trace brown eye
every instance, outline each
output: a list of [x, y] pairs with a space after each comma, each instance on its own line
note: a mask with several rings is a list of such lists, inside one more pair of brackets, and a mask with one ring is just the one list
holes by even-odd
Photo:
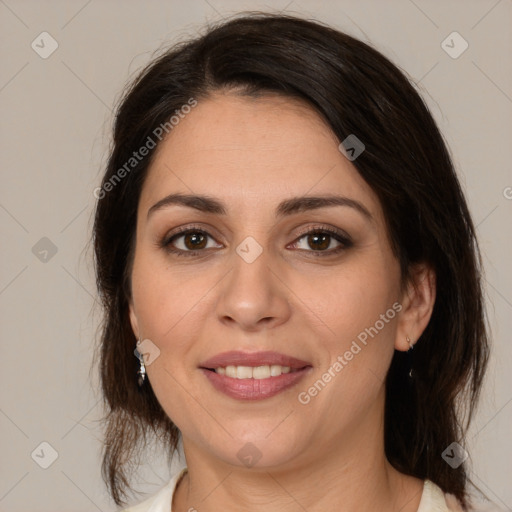
[[319, 256], [324, 256], [333, 255], [345, 250], [353, 246], [353, 243], [349, 237], [344, 233], [325, 228], [317, 228], [303, 234], [292, 244], [294, 249], [298, 249], [306, 252], [315, 253]]
[[207, 239], [202, 232], [191, 232], [181, 236], [183, 237], [185, 247], [190, 250], [202, 249], [206, 247]]
[[212, 236], [207, 232], [197, 229], [185, 229], [160, 241], [160, 246], [170, 253], [178, 255], [193, 255], [201, 253], [201, 252], [206, 253], [206, 249], [223, 247], [220, 245], [216, 245]]
[[328, 234], [318, 233], [314, 233], [307, 236], [307, 242], [313, 250], [324, 250], [329, 247], [332, 236]]

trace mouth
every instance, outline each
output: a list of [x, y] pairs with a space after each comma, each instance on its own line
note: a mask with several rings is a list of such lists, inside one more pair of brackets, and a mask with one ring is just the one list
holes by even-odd
[[302, 360], [274, 352], [242, 353], [244, 352], [227, 352], [214, 357], [201, 364], [199, 368], [213, 388], [221, 393], [237, 400], [250, 401], [266, 399], [274, 396], [294, 386], [308, 374], [313, 368], [311, 364]]
[[273, 377], [278, 377], [284, 374], [295, 373], [307, 368], [307, 366], [300, 368], [292, 368], [288, 366], [276, 365], [264, 365], [255, 367], [247, 366], [238, 366], [230, 365], [225, 367], [220, 366], [216, 368], [201, 368], [220, 375], [241, 380], [246, 379], [252, 379], [261, 380]]

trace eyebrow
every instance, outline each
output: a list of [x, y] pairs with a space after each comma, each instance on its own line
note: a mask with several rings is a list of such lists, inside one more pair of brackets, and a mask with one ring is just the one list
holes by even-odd
[[[327, 195], [323, 196], [303, 196], [295, 197], [282, 201], [277, 207], [275, 211], [275, 217], [283, 217], [302, 212], [314, 210], [327, 207], [340, 206], [353, 208], [369, 220], [373, 220], [371, 213], [363, 204], [356, 200], [347, 197], [336, 195]], [[184, 206], [195, 209], [201, 212], [217, 215], [227, 215], [227, 209], [221, 201], [206, 195], [198, 195], [175, 193], [164, 197], [148, 209], [147, 220], [155, 212], [174, 205]]]

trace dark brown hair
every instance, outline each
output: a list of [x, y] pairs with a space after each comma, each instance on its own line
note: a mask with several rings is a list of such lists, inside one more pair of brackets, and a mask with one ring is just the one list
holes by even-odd
[[[119, 171], [140, 147], [192, 97], [198, 102], [219, 90], [254, 96], [272, 92], [303, 100], [325, 119], [341, 142], [352, 133], [365, 144], [365, 151], [352, 163], [379, 198], [384, 212], [391, 244], [406, 282], [412, 264], [425, 261], [436, 271], [437, 295], [431, 320], [414, 349], [412, 363], [408, 354], [396, 350], [386, 379], [385, 450], [389, 462], [400, 472], [422, 479], [428, 478], [466, 503], [466, 465], [453, 469], [440, 455], [454, 440], [462, 444], [480, 392], [488, 357], [488, 343], [480, 279], [481, 265], [474, 227], [445, 143], [426, 105], [404, 74], [379, 52], [364, 43], [320, 23], [290, 16], [255, 13], [246, 13], [207, 29], [204, 35], [176, 45], [152, 61], [125, 92], [115, 118], [113, 145], [98, 198], [93, 233], [97, 284], [104, 311], [99, 350], [101, 384], [107, 410], [102, 474], [116, 504], [122, 504], [130, 487], [131, 470], [135, 470], [149, 433], [165, 444], [170, 461], [181, 435], [159, 404], [148, 381], [139, 391], [136, 376], [138, 361], [134, 355], [135, 339], [128, 317], [131, 267], [134, 251], [137, 208], [141, 190], [155, 149], [119, 177]], [[412, 364], [413, 380], [408, 376]]]

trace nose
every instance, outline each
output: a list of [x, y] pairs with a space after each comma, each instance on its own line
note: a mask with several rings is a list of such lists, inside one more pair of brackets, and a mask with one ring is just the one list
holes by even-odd
[[288, 320], [291, 314], [290, 304], [287, 297], [290, 292], [284, 283], [276, 264], [271, 261], [267, 253], [264, 249], [261, 255], [251, 262], [236, 254], [234, 258], [232, 270], [227, 276], [219, 290], [219, 298], [217, 302], [216, 313], [219, 320], [223, 323], [232, 326], [236, 326], [242, 330], [252, 332], [276, 327]]

